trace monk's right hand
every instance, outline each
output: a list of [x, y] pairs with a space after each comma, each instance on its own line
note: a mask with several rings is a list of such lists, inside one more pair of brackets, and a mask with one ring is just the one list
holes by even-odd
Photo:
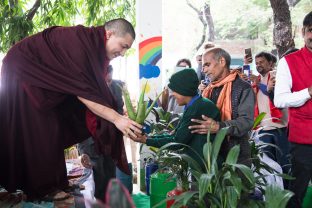
[[126, 136], [130, 138], [130, 139], [137, 138], [137, 134], [141, 134], [142, 133], [141, 128], [142, 130], [142, 125], [139, 124], [124, 116], [120, 115], [119, 115], [114, 122], [115, 126]]

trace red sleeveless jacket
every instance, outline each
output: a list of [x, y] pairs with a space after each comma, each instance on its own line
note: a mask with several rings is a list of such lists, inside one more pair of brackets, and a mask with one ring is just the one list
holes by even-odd
[[[303, 105], [299, 107], [289, 107], [289, 141], [296, 143], [303, 144], [312, 144], [312, 98]], [[286, 60], [289, 67], [292, 79], [292, 87], [291, 91], [296, 92], [309, 87], [312, 86], [312, 52], [305, 47], [300, 50], [285, 57]]]

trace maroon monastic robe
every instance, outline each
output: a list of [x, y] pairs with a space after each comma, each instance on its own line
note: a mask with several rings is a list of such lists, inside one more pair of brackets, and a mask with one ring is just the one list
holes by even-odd
[[[0, 110], [0, 185], [4, 186], [8, 191], [13, 192], [17, 189], [21, 189], [31, 197], [40, 197], [56, 189], [61, 189], [67, 186], [66, 170], [64, 158], [64, 148], [86, 139], [91, 135], [87, 128], [86, 119], [86, 107], [76, 98], [79, 96], [111, 108], [116, 109], [116, 104], [107, 85], [104, 80], [105, 70], [109, 63], [105, 54], [105, 32], [104, 27], [87, 28], [82, 26], [74, 27], [54, 27], [47, 29], [42, 32], [22, 40], [11, 48], [4, 59], [1, 73]], [[111, 155], [121, 169], [128, 171], [127, 161], [121, 132], [111, 123], [103, 119], [97, 118], [97, 125], [95, 135], [96, 150], [106, 155]]]

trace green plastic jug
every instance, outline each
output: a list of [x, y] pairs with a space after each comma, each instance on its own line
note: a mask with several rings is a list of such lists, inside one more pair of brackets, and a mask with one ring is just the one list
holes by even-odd
[[[168, 178], [171, 176], [167, 173], [161, 173], [157, 172], [151, 175], [150, 184], [150, 207], [152, 207], [156, 205], [160, 202], [166, 199], [167, 192], [168, 192], [176, 188], [176, 180], [177, 179], [173, 178], [168, 181]], [[166, 202], [164, 202], [161, 206], [157, 206], [160, 208], [166, 208]]]
[[305, 195], [303, 202], [302, 208], [312, 208], [312, 186], [309, 186]]

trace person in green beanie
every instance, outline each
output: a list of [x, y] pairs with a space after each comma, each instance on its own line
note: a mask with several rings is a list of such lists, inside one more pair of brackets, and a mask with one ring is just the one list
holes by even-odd
[[[192, 157], [196, 161], [202, 161], [203, 155], [203, 147], [207, 140], [207, 135], [196, 134], [192, 134], [188, 127], [192, 124], [191, 118], [196, 118], [200, 119], [204, 115], [212, 118], [216, 121], [220, 121], [220, 113], [216, 105], [210, 100], [199, 95], [197, 90], [199, 83], [197, 75], [194, 69], [184, 69], [172, 75], [169, 81], [168, 87], [173, 91], [173, 95], [180, 106], [184, 106], [184, 111], [180, 121], [175, 130], [173, 134], [166, 134], [149, 136], [143, 135], [134, 140], [138, 142], [145, 143], [149, 146], [158, 147], [158, 148], [171, 142], [185, 144], [189, 146], [199, 154], [201, 158], [200, 158], [189, 148], [184, 149], [185, 153]], [[211, 139], [214, 139], [214, 135], [211, 135]], [[205, 164], [201, 164], [203, 168]]]

